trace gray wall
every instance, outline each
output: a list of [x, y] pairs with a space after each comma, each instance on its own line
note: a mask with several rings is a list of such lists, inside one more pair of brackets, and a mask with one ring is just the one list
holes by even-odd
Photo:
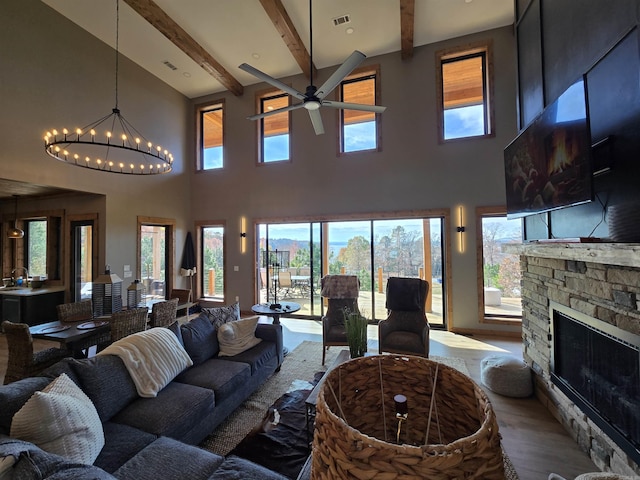
[[[504, 204], [503, 148], [516, 134], [516, 92], [515, 41], [510, 27], [414, 49], [414, 59], [403, 63], [398, 52], [365, 61], [381, 65], [382, 103], [388, 107], [382, 118], [383, 152], [342, 157], [336, 156], [335, 114], [322, 112], [327, 135], [315, 136], [305, 111], [293, 112], [292, 163], [256, 166], [256, 125], [245, 117], [254, 112], [255, 93], [266, 85], [248, 86], [242, 98], [223, 93], [190, 101], [126, 59], [120, 63], [120, 107], [129, 120], [149, 137], [160, 137], [177, 159], [173, 174], [143, 178], [104, 174], [64, 165], [45, 156], [41, 137], [48, 128], [92, 121], [113, 108], [113, 50], [37, 0], [4, 0], [0, 28], [3, 64], [0, 74], [2, 99], [0, 164], [2, 177], [106, 195], [106, 225], [102, 256], [121, 277], [124, 264], [136, 265], [136, 215], [176, 218], [178, 224], [176, 262], [179, 266], [185, 231], [194, 229], [195, 221], [224, 220], [227, 225], [227, 299], [240, 296], [241, 308], [248, 310], [254, 301], [254, 262], [251, 248], [240, 254], [240, 217], [245, 216], [250, 227], [258, 219], [324, 216], [406, 210], [453, 209], [462, 204], [467, 212], [466, 250], [462, 254], [451, 248], [453, 317], [448, 321], [460, 330], [495, 330], [497, 326], [478, 323], [474, 207]], [[438, 144], [436, 122], [435, 50], [493, 38], [495, 91], [495, 137]], [[194, 104], [218, 98], [226, 98], [225, 170], [218, 172], [194, 172]], [[301, 74], [284, 80], [303, 90], [308, 82]], [[324, 81], [334, 68], [320, 71], [318, 82]], [[247, 241], [250, 248], [255, 239], [251, 228]], [[448, 232], [455, 241], [455, 221]], [[178, 275], [174, 280], [178, 288], [184, 282]], [[518, 326], [501, 328], [518, 333]]]
[[[315, 136], [306, 110], [293, 111], [291, 137], [292, 163], [256, 165], [257, 124], [245, 118], [255, 110], [255, 94], [269, 86], [262, 84], [247, 87], [242, 98], [221, 94], [194, 99], [194, 105], [225, 98], [225, 169], [221, 171], [200, 172], [192, 174], [192, 216], [195, 221], [221, 219], [227, 221], [227, 274], [228, 296], [239, 295], [243, 309], [250, 307], [254, 297], [254, 266], [252, 249], [243, 255], [239, 251], [240, 218], [245, 216], [250, 227], [256, 220], [323, 217], [342, 214], [365, 215], [374, 212], [391, 212], [401, 210], [454, 209], [463, 204], [467, 217], [466, 251], [462, 254], [452, 247], [452, 287], [453, 318], [448, 320], [458, 329], [481, 329], [489, 326], [479, 324], [477, 306], [475, 224], [473, 216], [476, 206], [504, 205], [503, 148], [516, 134], [514, 42], [512, 28], [508, 27], [415, 49], [413, 60], [402, 62], [398, 52], [365, 60], [366, 64], [381, 64], [381, 103], [388, 108], [382, 115], [382, 152], [337, 156], [336, 114], [329, 110], [321, 111], [327, 134]], [[492, 37], [494, 48], [495, 108], [496, 138], [464, 140], [443, 145], [437, 141], [437, 125], [435, 55], [437, 50]], [[303, 92], [308, 82], [303, 75], [282, 79]], [[332, 68], [319, 71], [318, 85], [333, 72]], [[248, 231], [248, 245], [255, 244], [254, 231]], [[454, 242], [456, 221], [449, 232]], [[231, 269], [236, 265], [240, 267], [237, 273]]]

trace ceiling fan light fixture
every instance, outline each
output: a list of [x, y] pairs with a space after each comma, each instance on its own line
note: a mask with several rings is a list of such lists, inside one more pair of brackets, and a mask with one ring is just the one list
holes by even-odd
[[317, 110], [321, 107], [321, 103], [319, 101], [313, 100], [309, 100], [305, 102], [304, 103], [304, 108], [308, 110]]

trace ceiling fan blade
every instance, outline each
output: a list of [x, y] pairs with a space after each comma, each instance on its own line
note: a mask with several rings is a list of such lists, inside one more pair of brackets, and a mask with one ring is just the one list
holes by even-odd
[[316, 135], [320, 135], [325, 133], [321, 116], [320, 110], [309, 110], [309, 115]]
[[316, 96], [321, 100], [327, 96], [336, 86], [358, 66], [366, 57], [364, 54], [356, 50], [346, 59], [343, 63], [325, 82], [316, 92]]
[[268, 83], [277, 88], [301, 100], [305, 100], [305, 95], [302, 93], [280, 81], [249, 65], [244, 63], [238, 67], [242, 70], [250, 74], [263, 81]]
[[377, 113], [381, 113], [385, 111], [386, 107], [382, 106], [362, 104], [350, 103], [344, 102], [330, 101], [322, 100], [322, 106], [327, 107], [339, 109], [353, 110], [366, 111]]
[[256, 120], [267, 117], [273, 115], [281, 113], [298, 109], [303, 107], [305, 103], [298, 103], [300, 104], [291, 105], [277, 109], [253, 115], [247, 117], [247, 119], [252, 120]]

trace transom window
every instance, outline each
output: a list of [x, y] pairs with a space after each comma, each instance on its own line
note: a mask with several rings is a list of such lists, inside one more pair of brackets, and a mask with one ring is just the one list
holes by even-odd
[[198, 145], [198, 163], [197, 170], [204, 170], [221, 169], [224, 165], [223, 148], [224, 144], [223, 133], [224, 133], [223, 122], [223, 102], [215, 102], [217, 103], [204, 105], [197, 107]]
[[[340, 125], [340, 153], [345, 153], [379, 149], [380, 115], [370, 112], [344, 109], [339, 111]], [[376, 105], [378, 100], [378, 81], [379, 73], [378, 69], [371, 70], [371, 66], [359, 71], [341, 82], [339, 93], [341, 101], [369, 105]]]
[[439, 125], [439, 140], [443, 141], [471, 137], [488, 136], [492, 135], [493, 113], [491, 89], [492, 56], [490, 43], [485, 43], [463, 48], [437, 52], [438, 74]]
[[[259, 122], [260, 138], [260, 152], [259, 163], [265, 163], [290, 160], [290, 112], [287, 111], [263, 117]], [[259, 113], [265, 113], [289, 106], [290, 97], [285, 93], [279, 91], [276, 93], [272, 92], [259, 97], [258, 106]]]

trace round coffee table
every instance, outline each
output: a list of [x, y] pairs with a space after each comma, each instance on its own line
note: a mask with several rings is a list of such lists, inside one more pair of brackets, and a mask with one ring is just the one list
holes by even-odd
[[269, 316], [273, 318], [273, 324], [280, 324], [280, 316], [283, 315], [294, 313], [300, 310], [301, 306], [300, 304], [292, 302], [281, 302], [277, 305], [281, 305], [278, 309], [275, 305], [266, 303], [258, 304], [252, 306], [252, 311], [259, 315], [264, 315]]

